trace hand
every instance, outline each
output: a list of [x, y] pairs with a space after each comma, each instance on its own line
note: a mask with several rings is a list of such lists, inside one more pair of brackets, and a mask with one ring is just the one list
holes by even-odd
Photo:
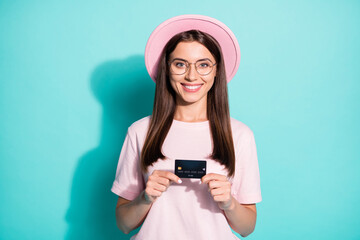
[[201, 182], [204, 183], [208, 184], [209, 190], [215, 202], [217, 202], [220, 209], [224, 210], [228, 210], [232, 208], [234, 203], [234, 200], [231, 194], [231, 184], [227, 179], [227, 177], [223, 175], [213, 173], [209, 173], [202, 177]]
[[159, 170], [156, 170], [149, 176], [144, 193], [144, 197], [146, 202], [148, 203], [152, 203], [159, 197], [160, 197], [163, 192], [166, 191], [169, 186], [170, 186], [171, 182], [175, 182], [179, 184], [182, 182], [180, 178], [173, 173], [171, 172]]

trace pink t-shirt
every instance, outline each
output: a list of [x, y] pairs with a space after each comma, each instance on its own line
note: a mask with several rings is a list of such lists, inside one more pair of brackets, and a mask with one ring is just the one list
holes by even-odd
[[[183, 178], [181, 184], [171, 184], [167, 190], [154, 202], [138, 233], [131, 238], [138, 240], [166, 240], [171, 239], [178, 240], [201, 240], [238, 239], [233, 233], [222, 210], [218, 206], [208, 191], [207, 184], [199, 184], [200, 179], [191, 179]], [[215, 173], [227, 175], [227, 170], [221, 165], [208, 157], [212, 152], [212, 144], [209, 121], [191, 123], [174, 120], [162, 148], [162, 152], [167, 158], [163, 160], [159, 160], [148, 168], [148, 173], [141, 173], [139, 159], [150, 121], [150, 117], [145, 117], [130, 126], [121, 152], [116, 173], [116, 177], [111, 190], [116, 194], [128, 200], [133, 200], [143, 191], [149, 175], [155, 170], [166, 170], [174, 173], [175, 159], [196, 160], [207, 160], [207, 173]], [[244, 124], [231, 118], [231, 124], [235, 150], [236, 161], [234, 177], [228, 180], [232, 183], [231, 193], [239, 203], [248, 204], [261, 202], [260, 180], [255, 141], [252, 131]]]

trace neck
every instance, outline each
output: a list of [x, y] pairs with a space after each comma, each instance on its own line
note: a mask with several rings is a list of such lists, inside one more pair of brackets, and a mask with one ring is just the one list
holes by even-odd
[[175, 120], [187, 122], [199, 122], [206, 121], [208, 120], [207, 113], [207, 102], [205, 98], [204, 101], [199, 101], [194, 103], [188, 104], [177, 104], [176, 107], [174, 117]]

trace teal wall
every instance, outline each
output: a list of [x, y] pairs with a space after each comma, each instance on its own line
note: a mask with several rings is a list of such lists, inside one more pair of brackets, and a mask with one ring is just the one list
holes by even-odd
[[258, 218], [256, 231], [246, 239], [327, 239], [360, 239], [360, 150], [360, 107], [360, 1], [343, 0], [267, 1], [263, 0], [235, 1], [164, 1], [52, 1], [1, 0], [0, 5], [0, 239], [130, 239], [115, 228], [114, 209], [117, 197], [109, 191], [115, 174], [117, 160], [127, 128], [132, 122], [151, 113], [154, 84], [147, 75], [143, 54], [147, 38], [155, 27], [164, 20], [180, 14], [204, 14], [219, 19], [231, 28], [239, 40], [242, 56], [238, 73], [229, 85], [231, 112], [232, 116], [244, 122], [254, 131], [258, 149], [263, 199], [258, 205]]

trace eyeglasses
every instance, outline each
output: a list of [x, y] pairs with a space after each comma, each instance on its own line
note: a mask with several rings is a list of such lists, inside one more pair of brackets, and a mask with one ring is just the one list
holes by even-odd
[[180, 75], [185, 74], [188, 70], [190, 66], [190, 64], [194, 64], [195, 68], [198, 73], [199, 74], [203, 76], [210, 74], [212, 72], [213, 68], [217, 63], [213, 64], [211, 60], [207, 59], [203, 59], [199, 60], [194, 63], [189, 63], [188, 61], [181, 59], [173, 59], [169, 64], [171, 73], [176, 75]]

